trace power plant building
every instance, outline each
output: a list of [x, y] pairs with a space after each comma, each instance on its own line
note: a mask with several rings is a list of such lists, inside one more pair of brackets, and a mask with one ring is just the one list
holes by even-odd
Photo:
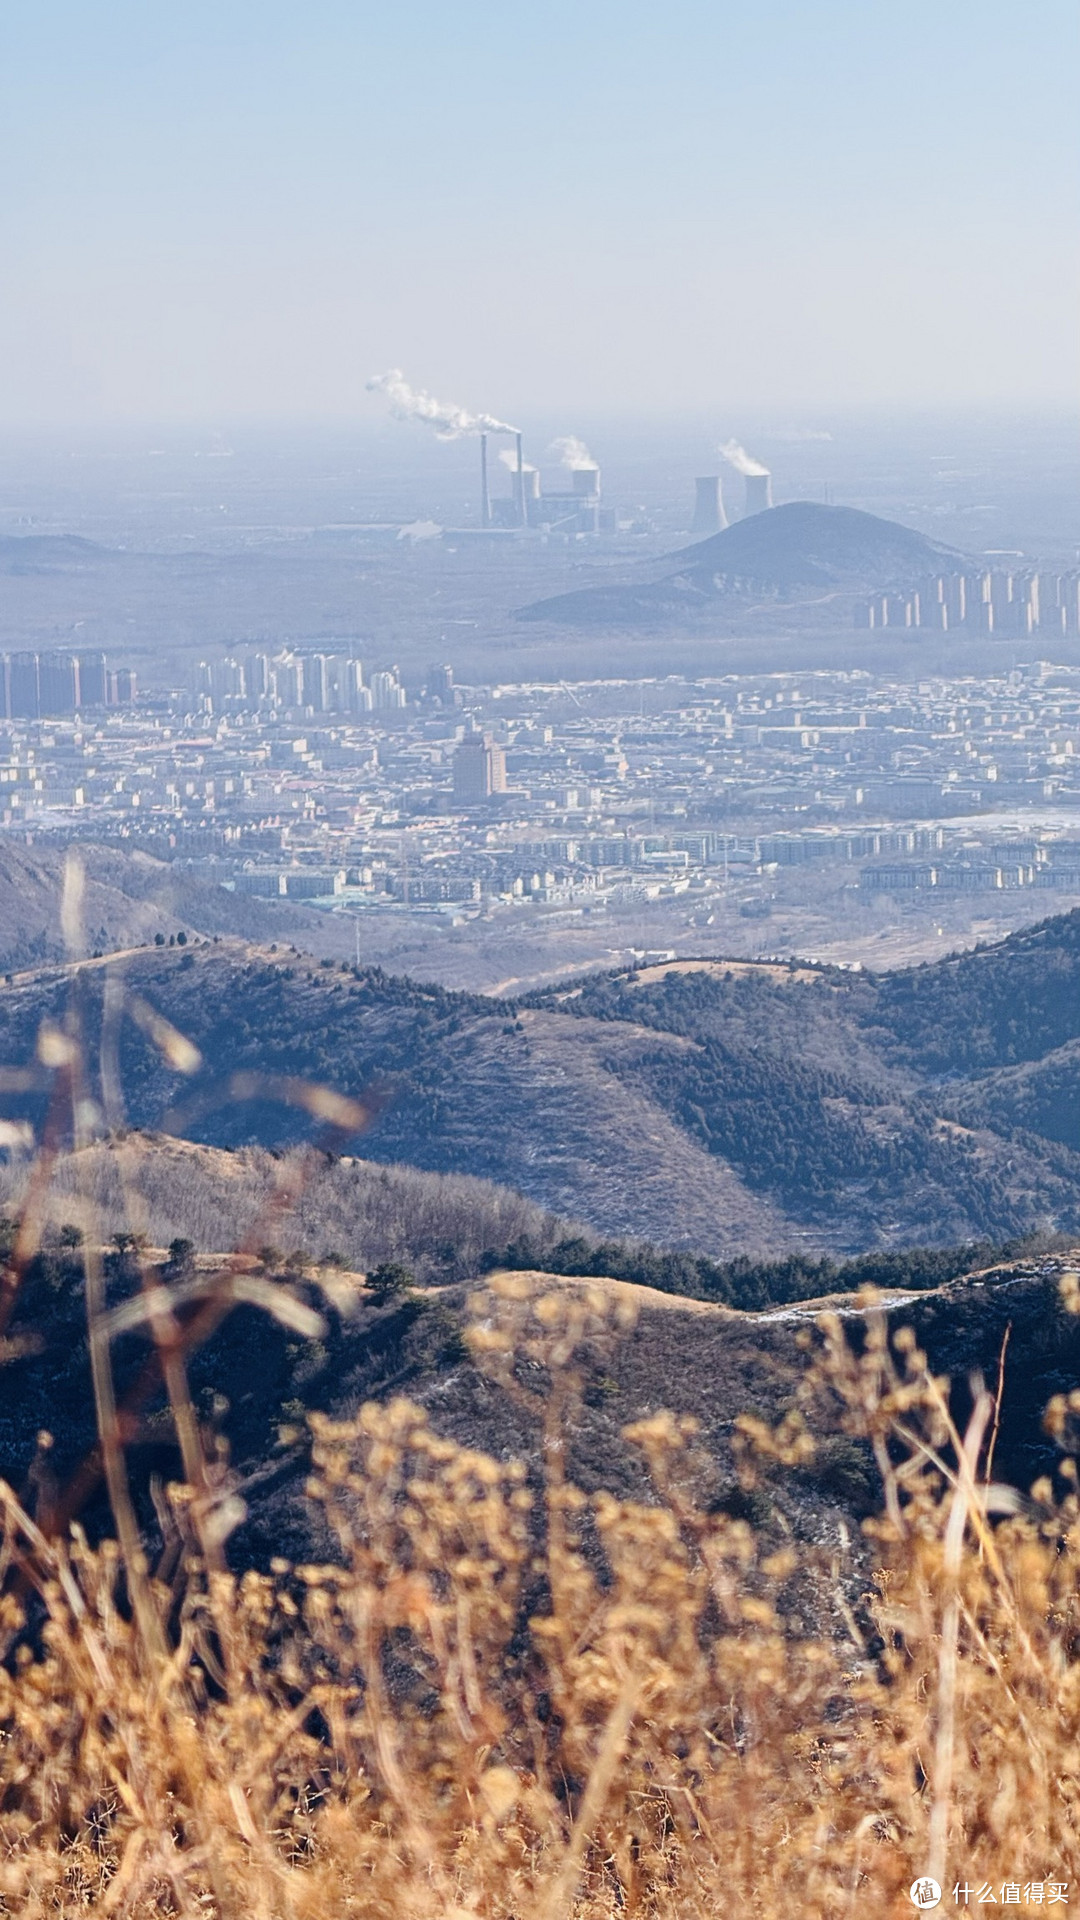
[[487, 436], [481, 436], [481, 521], [484, 528], [515, 529], [525, 528], [574, 534], [614, 530], [615, 514], [604, 514], [601, 508], [601, 479], [599, 467], [590, 464], [572, 467], [563, 477], [569, 484], [544, 487], [539, 470], [523, 462], [520, 434], [516, 438], [516, 463], [511, 472], [511, 493], [490, 499], [488, 489]]
[[706, 538], [725, 529], [728, 524], [723, 504], [721, 480], [719, 474], [695, 478], [695, 507], [690, 532], [697, 537]]

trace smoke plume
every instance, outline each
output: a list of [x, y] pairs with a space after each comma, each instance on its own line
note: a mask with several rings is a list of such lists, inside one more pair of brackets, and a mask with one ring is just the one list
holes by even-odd
[[736, 471], [745, 476], [754, 477], [764, 477], [769, 475], [770, 470], [752, 456], [734, 439], [730, 439], [719, 448], [720, 454]]
[[382, 392], [387, 397], [393, 416], [406, 421], [418, 421], [431, 427], [439, 439], [447, 441], [487, 431], [498, 433], [514, 433], [518, 430], [507, 423], [485, 413], [474, 414], [455, 404], [441, 401], [423, 390], [414, 389], [406, 380], [401, 369], [392, 369], [367, 380], [367, 390]]
[[[506, 467], [515, 472], [518, 470], [517, 453], [512, 449], [506, 448], [499, 451], [499, 459]], [[527, 462], [523, 462], [521, 470], [525, 472], [535, 472], [535, 468]]]
[[548, 449], [549, 453], [557, 455], [563, 467], [570, 470], [588, 470], [593, 468], [596, 464], [584, 442], [575, 436], [570, 435], [556, 438]]

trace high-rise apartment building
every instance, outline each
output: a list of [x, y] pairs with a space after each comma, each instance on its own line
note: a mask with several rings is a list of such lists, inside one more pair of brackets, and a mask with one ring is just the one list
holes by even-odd
[[482, 804], [493, 796], [507, 791], [505, 753], [487, 732], [473, 732], [466, 735], [456, 750], [453, 759], [453, 793], [455, 802], [464, 807]]
[[382, 711], [403, 709], [407, 703], [404, 690], [400, 684], [397, 667], [389, 670], [377, 671], [370, 675], [370, 686], [375, 710]]
[[120, 668], [108, 671], [106, 679], [107, 704], [111, 706], [124, 706], [134, 702], [137, 692], [137, 675], [133, 669]]
[[78, 658], [72, 654], [57, 652], [42, 652], [39, 656], [38, 674], [40, 715], [49, 717], [73, 714], [80, 705], [80, 679]]
[[22, 650], [0, 655], [0, 717], [27, 720], [64, 717], [88, 709], [132, 702], [136, 693], [136, 675], [128, 669], [109, 672], [104, 653], [91, 651], [78, 654], [57, 650], [34, 651]]
[[36, 719], [40, 716], [39, 657], [34, 651], [20, 651], [9, 655], [8, 717], [18, 719]]
[[107, 690], [107, 667], [105, 653], [93, 651], [80, 653], [78, 660], [79, 700], [80, 708], [102, 707], [106, 704]]

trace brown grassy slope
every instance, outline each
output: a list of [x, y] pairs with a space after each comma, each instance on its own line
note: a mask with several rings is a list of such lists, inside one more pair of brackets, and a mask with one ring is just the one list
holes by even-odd
[[[641, 1056], [683, 1052], [689, 1043], [670, 1035], [528, 1010], [514, 1027], [498, 1003], [448, 999], [437, 1007], [438, 1031], [418, 1026], [425, 991], [394, 980], [352, 1010], [358, 989], [339, 972], [290, 955], [229, 943], [178, 956], [174, 951], [132, 954], [122, 968], [129, 989], [146, 997], [204, 1049], [205, 1071], [189, 1087], [131, 1029], [124, 1028], [122, 1066], [128, 1116], [138, 1127], [158, 1127], [177, 1096], [196, 1099], [223, 1067], [295, 1071], [361, 1096], [373, 1080], [384, 1082], [392, 1097], [363, 1144], [381, 1159], [407, 1162], [442, 1173], [468, 1172], [516, 1189], [544, 1208], [583, 1219], [599, 1233], [639, 1235], [724, 1256], [784, 1249], [794, 1237], [783, 1212], [681, 1126], [630, 1079]], [[60, 1017], [69, 987], [66, 979], [42, 974], [40, 981], [20, 982], [2, 994], [3, 1064], [22, 1065], [32, 1051], [40, 1017]], [[234, 1104], [194, 1123], [215, 1144], [277, 1144], [304, 1136], [303, 1118]], [[252, 974], [278, 979], [281, 991], [241, 1053], [234, 1044], [237, 1021], [250, 1011]], [[84, 975], [94, 1004], [102, 990], [100, 968]]]
[[[732, 1435], [737, 1417], [747, 1412], [774, 1425], [792, 1408], [806, 1364], [805, 1343], [823, 1311], [836, 1314], [858, 1345], [867, 1324], [867, 1306], [849, 1296], [750, 1313], [691, 1301], [614, 1281], [570, 1281], [545, 1277], [544, 1284], [584, 1299], [595, 1284], [612, 1298], [632, 1300], [637, 1314], [632, 1329], [611, 1344], [586, 1377], [583, 1408], [568, 1444], [572, 1476], [587, 1487], [623, 1486], [630, 1456], [621, 1437], [624, 1426], [667, 1409], [696, 1418], [712, 1476], [710, 1499], [725, 1499], [732, 1486]], [[1079, 1256], [1070, 1254], [1035, 1259], [957, 1280], [927, 1293], [879, 1295], [890, 1326], [911, 1326], [935, 1373], [951, 1377], [960, 1418], [970, 1401], [969, 1381], [977, 1372], [995, 1386], [1005, 1341], [1004, 1382], [997, 1462], [1001, 1475], [1025, 1490], [1054, 1458], [1042, 1428], [1043, 1409], [1054, 1393], [1080, 1376], [1080, 1331], [1076, 1320], [1060, 1310], [1059, 1287]], [[408, 1390], [428, 1408], [434, 1423], [459, 1441], [478, 1442], [502, 1455], [527, 1449], [526, 1434], [487, 1382], [466, 1363], [416, 1377]], [[842, 1448], [803, 1483], [789, 1483], [778, 1495], [788, 1522], [817, 1538], [820, 1528], [861, 1509], [878, 1481], [868, 1457], [857, 1458]], [[341, 1411], [348, 1407], [348, 1389], [335, 1400]], [[512, 1438], [501, 1428], [511, 1418]]]
[[[431, 1174], [346, 1156], [334, 1159], [315, 1152], [302, 1155], [295, 1195], [275, 1218], [271, 1202], [283, 1165], [268, 1152], [255, 1146], [229, 1152], [158, 1133], [131, 1132], [59, 1157], [45, 1201], [45, 1220], [54, 1228], [80, 1223], [107, 1240], [120, 1231], [144, 1232], [155, 1247], [165, 1248], [176, 1238], [188, 1239], [199, 1249], [273, 1242], [285, 1252], [299, 1250], [314, 1260], [336, 1253], [361, 1272], [388, 1260], [408, 1263], [419, 1282], [475, 1273], [481, 1254], [525, 1237], [542, 1246], [573, 1230], [573, 1222], [557, 1218], [511, 1190], [465, 1175]], [[31, 1175], [25, 1162], [0, 1165], [0, 1211], [18, 1212]]]
[[688, 1050], [690, 1041], [633, 1026], [567, 1018], [558, 1013], [524, 1010], [519, 1017], [520, 1032], [507, 1033], [503, 1020], [477, 1021], [469, 1049], [454, 1049], [453, 1108], [455, 1147], [463, 1165], [477, 1165], [491, 1178], [543, 1197], [544, 1205], [585, 1218], [599, 1233], [642, 1235], [726, 1257], [767, 1251], [791, 1244], [791, 1226], [767, 1194], [752, 1192], [730, 1163], [710, 1153], [633, 1080], [642, 1058]]

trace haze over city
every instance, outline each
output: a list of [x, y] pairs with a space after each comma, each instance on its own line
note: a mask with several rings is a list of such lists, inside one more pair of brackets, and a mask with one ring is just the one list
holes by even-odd
[[809, 409], [792, 424], [813, 427], [820, 407], [1027, 407], [1069, 402], [1074, 394], [1077, 184], [1072, 110], [1078, 27], [1067, 0], [858, 6], [854, 0], [764, 0], [758, 5], [552, 5], [494, 15], [480, 4], [371, 6], [196, 1], [175, 13], [122, 0], [45, 0], [6, 8], [0, 69], [0, 155], [17, 188], [3, 211], [6, 295], [0, 325], [1, 417], [9, 426], [354, 419], [367, 414], [367, 376], [399, 364], [431, 391], [497, 414], [687, 416], [704, 407]]

